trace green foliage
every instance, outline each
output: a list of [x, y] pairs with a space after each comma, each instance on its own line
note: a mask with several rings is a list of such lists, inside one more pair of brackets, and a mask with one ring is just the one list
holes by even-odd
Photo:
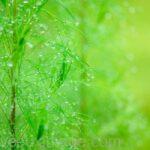
[[[117, 149], [136, 149], [141, 136], [145, 136], [145, 131], [148, 127], [146, 120], [139, 112], [127, 87], [124, 81], [127, 72], [129, 68], [128, 63], [124, 49], [122, 33], [126, 25], [124, 23], [127, 19], [124, 12], [125, 8], [123, 4], [116, 0], [82, 0], [73, 0], [69, 1], [53, 0], [7, 1], [1, 0], [0, 11], [0, 107], [0, 127], [1, 131], [0, 140], [0, 149], [10, 149], [12, 141], [15, 139], [16, 149], [70, 150], [83, 149], [89, 150], [94, 149], [110, 150]], [[12, 111], [12, 89], [15, 89], [15, 96], [14, 100], [16, 104], [15, 121], [15, 136], [10, 133], [10, 114]]]
[[8, 0], [1, 0], [1, 2], [6, 8], [7, 1]]
[[44, 133], [44, 124], [42, 120], [39, 125], [37, 136], [37, 140], [41, 139]]

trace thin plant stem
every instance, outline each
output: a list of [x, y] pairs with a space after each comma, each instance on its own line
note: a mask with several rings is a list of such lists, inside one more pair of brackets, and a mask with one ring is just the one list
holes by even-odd
[[16, 22], [15, 24], [16, 19], [17, 7], [16, 0], [14, 0], [13, 3], [13, 19], [14, 23], [13, 30], [13, 50], [11, 54], [12, 58], [12, 62], [13, 66], [10, 68], [10, 72], [11, 88], [11, 104], [10, 119], [10, 123], [11, 137], [12, 135], [11, 142], [11, 150], [15, 150], [17, 145], [16, 144], [16, 132], [15, 127], [16, 111], [16, 75], [15, 70], [16, 72], [15, 65], [15, 58], [13, 58], [14, 56], [15, 51], [16, 53], [16, 44], [17, 46], [16, 42], [17, 44], [16, 40], [17, 42], [16, 27]]
[[[84, 143], [85, 141], [83, 141], [84, 139], [85, 140], [85, 122], [84, 124], [86, 113], [87, 105], [86, 92], [86, 88], [84, 84], [82, 83], [84, 82], [85, 82], [87, 78], [87, 74], [86, 69], [84, 65], [81, 65], [81, 72], [82, 70], [80, 77], [81, 81], [82, 81], [80, 85], [80, 112], [82, 120], [81, 119], [80, 128], [80, 136], [82, 140]], [[80, 23], [79, 29], [85, 36], [85, 24], [84, 17], [85, 19], [85, 14], [84, 10], [86, 6], [86, 2], [85, 0], [81, 0], [81, 6], [82, 6], [80, 11], [79, 13], [81, 22]], [[86, 59], [85, 48], [86, 43], [87, 45], [87, 40], [84, 36], [80, 35], [80, 52], [81, 60], [84, 62], [86, 62], [87, 57]], [[84, 150], [85, 148], [86, 150], [85, 144], [81, 144], [83, 143], [81, 141], [80, 149]]]

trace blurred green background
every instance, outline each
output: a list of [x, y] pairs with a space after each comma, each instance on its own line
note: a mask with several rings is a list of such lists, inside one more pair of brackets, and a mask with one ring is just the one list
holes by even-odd
[[[127, 81], [131, 91], [133, 93], [135, 102], [139, 104], [138, 105], [142, 114], [148, 119], [148, 123], [150, 120], [150, 91], [149, 93], [150, 87], [150, 41], [149, 43], [150, 36], [150, 32], [149, 28], [150, 24], [150, 11], [149, 7], [150, 5], [150, 1], [146, 0], [140, 0], [136, 1], [131, 1], [131, 2], [137, 10], [138, 11], [132, 10], [133, 13], [127, 16], [132, 20], [132, 24], [133, 25], [128, 28], [129, 29], [127, 33], [127, 52], [129, 53], [129, 57], [133, 60], [132, 63], [132, 70], [133, 74], [131, 76], [131, 74], [127, 77]], [[140, 148], [146, 150], [150, 148], [150, 144], [149, 143], [150, 137], [148, 136], [149, 137], [145, 139], [145, 144]]]
[[128, 80], [130, 80], [128, 82], [135, 96], [135, 99], [141, 108], [142, 113], [144, 113], [147, 118], [150, 119], [150, 91], [149, 93], [150, 87], [150, 41], [149, 43], [150, 36], [150, 32], [149, 28], [150, 24], [150, 8], [149, 10], [150, 2], [147, 0], [139, 0], [137, 1], [131, 1], [137, 11], [138, 12], [134, 11], [133, 14], [129, 14], [128, 16], [132, 21], [132, 25], [133, 26], [129, 27], [129, 30], [127, 34], [127, 40], [128, 38], [127, 45], [128, 45], [127, 50], [131, 55], [132, 59], [133, 57], [133, 63], [132, 61], [134, 75], [129, 76]]

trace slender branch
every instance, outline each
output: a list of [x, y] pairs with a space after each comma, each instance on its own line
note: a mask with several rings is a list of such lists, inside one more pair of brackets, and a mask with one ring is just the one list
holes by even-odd
[[[84, 84], [83, 85], [84, 80], [85, 82], [87, 78], [87, 72], [84, 65], [81, 65], [81, 70], [82, 72], [80, 76], [81, 81], [82, 81], [80, 85], [80, 111], [81, 117], [82, 121], [81, 119], [80, 130], [80, 138], [81, 136], [82, 140], [85, 140], [85, 135], [86, 131], [84, 130], [86, 130], [84, 121], [85, 119], [87, 107], [87, 101], [86, 88]], [[81, 7], [82, 5], [80, 12], [79, 11], [80, 20], [80, 24], [79, 29], [83, 34], [84, 35], [85, 35], [85, 24], [86, 24], [84, 19], [85, 17], [85, 13], [84, 9], [86, 8], [86, 2], [85, 0], [81, 0]], [[84, 62], [86, 62], [87, 57], [85, 51], [85, 46], [87, 43], [87, 38], [85, 36], [80, 35], [80, 52], [81, 60]], [[81, 142], [80, 148], [81, 150], [85, 150], [88, 148], [83, 144]]]
[[13, 20], [14, 24], [13, 29], [13, 49], [11, 54], [12, 56], [12, 61], [13, 66], [10, 68], [10, 72], [11, 88], [11, 105], [10, 120], [10, 126], [12, 138], [11, 143], [11, 150], [15, 150], [16, 148], [16, 135], [15, 126], [16, 110], [16, 74], [15, 70], [16, 72], [15, 65], [15, 58], [13, 58], [14, 57], [14, 53], [16, 52], [17, 39], [16, 30], [16, 19], [17, 7], [16, 0], [14, 0], [13, 3]]

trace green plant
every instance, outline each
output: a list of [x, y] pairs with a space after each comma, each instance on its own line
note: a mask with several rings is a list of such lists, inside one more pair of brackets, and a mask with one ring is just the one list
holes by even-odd
[[17, 145], [16, 136], [16, 103], [18, 86], [19, 84], [18, 79], [20, 75], [20, 72], [22, 60], [24, 56], [25, 50], [26, 38], [30, 31], [33, 23], [37, 14], [41, 8], [46, 2], [47, 1], [40, 1], [40, 3], [29, 2], [27, 1], [19, 2], [15, 0], [10, 2], [8, 1], [4, 1], [2, 0], [1, 3], [3, 4], [1, 13], [4, 15], [1, 18], [2, 31], [1, 38], [2, 42], [4, 51], [3, 52], [4, 55], [7, 55], [6, 63], [7, 65], [5, 69], [8, 70], [8, 74], [6, 75], [8, 79], [8, 83], [6, 84], [10, 84], [9, 89], [6, 90], [10, 91], [10, 97], [11, 101], [10, 108], [10, 119], [9, 117], [11, 136], [12, 136], [11, 145], [11, 150], [16, 149], [16, 143]]
[[125, 23], [127, 19], [126, 13], [127, 1], [123, 3], [117, 0], [70, 0], [29, 0], [17, 0], [11, 1], [5, 0], [1, 0], [0, 7], [0, 128], [1, 132], [0, 137], [0, 149], [41, 149], [45, 150], [50, 149], [58, 150], [93, 149], [111, 150], [116, 149], [136, 149], [137, 142], [140, 141], [140, 136], [144, 136], [147, 128], [146, 120], [142, 116], [136, 107], [132, 97], [129, 92], [124, 81], [129, 65], [127, 62], [124, 41], [122, 34], [126, 27]]

